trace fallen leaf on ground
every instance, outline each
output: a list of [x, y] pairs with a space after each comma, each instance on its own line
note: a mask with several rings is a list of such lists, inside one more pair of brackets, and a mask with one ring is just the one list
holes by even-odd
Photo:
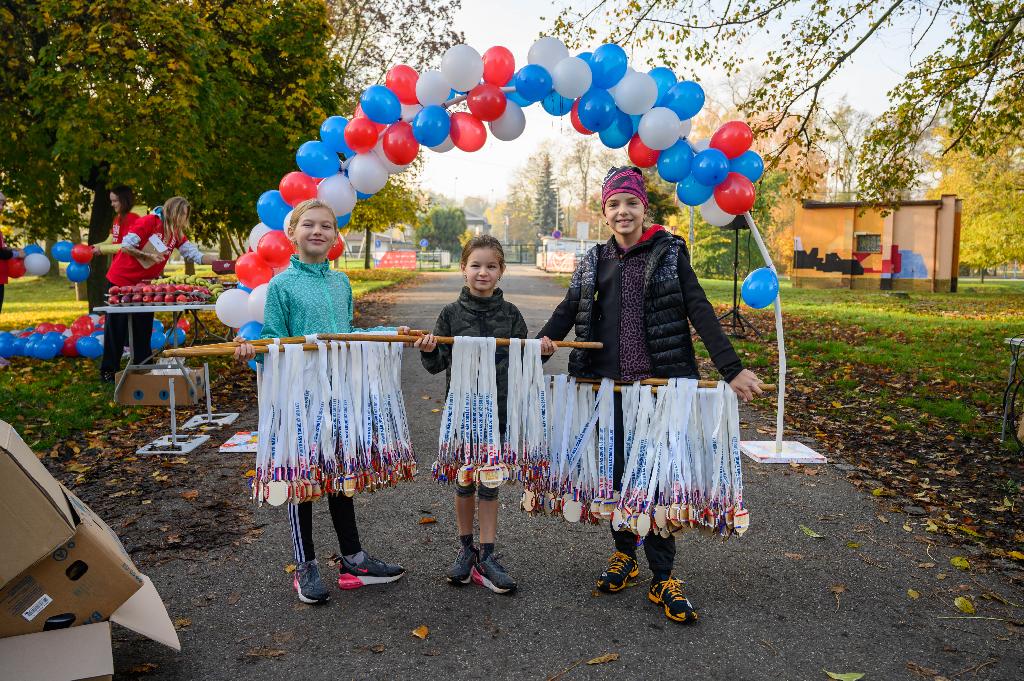
[[793, 560], [801, 560], [805, 557], [801, 554], [797, 553], [784, 552], [784, 556]]
[[969, 561], [965, 557], [961, 556], [955, 556], [950, 559], [950, 563], [955, 567], [961, 570], [968, 570], [970, 566]]
[[430, 410], [432, 411], [430, 412], [435, 413], [439, 413], [441, 410], [437, 408], [435, 408]]
[[809, 537], [817, 539], [818, 538], [824, 538], [824, 536], [816, 532], [808, 527], [804, 525], [799, 525], [799, 527], [803, 532], [803, 533]]
[[428, 637], [429, 633], [429, 629], [426, 625], [422, 625], [411, 631], [412, 635], [422, 640], [424, 640]]
[[435, 518], [431, 517], [427, 516], [429, 517], [423, 517], [419, 519], [418, 524], [430, 524], [435, 523], [437, 522]]
[[1012, 559], [1020, 561], [1024, 561], [1024, 553], [1015, 550], [1009, 552], [1008, 555]]
[[838, 673], [825, 671], [826, 675], [831, 679], [838, 681], [857, 681], [866, 675], [863, 673], [852, 672], [848, 673]]
[[961, 596], [954, 599], [954, 605], [962, 612], [969, 615], [973, 615], [976, 611], [974, 605], [967, 597]]
[[290, 574], [294, 572], [296, 570], [297, 566], [294, 564], [287, 564], [284, 569], [286, 573]]
[[619, 659], [619, 653], [608, 653], [592, 659], [587, 661], [587, 665], [595, 665], [604, 664], [610, 662], [615, 661]]
[[249, 651], [246, 655], [254, 657], [276, 658], [285, 655], [287, 651], [280, 649], [278, 649], [261, 646]]
[[914, 662], [907, 661], [906, 665], [907, 669], [919, 676], [928, 678], [932, 678], [938, 675], [938, 670], [922, 666]]
[[883, 487], [879, 487], [872, 490], [872, 495], [878, 497], [889, 497], [896, 496], [894, 492]]
[[189, 627], [192, 623], [191, 619], [187, 618], [176, 618], [173, 623], [176, 629], [181, 629]]
[[230, 594], [227, 598], [227, 604], [232, 605], [236, 604], [241, 598], [241, 594], [237, 592]]
[[848, 548], [855, 549], [860, 548], [861, 544], [857, 542], [849, 541], [846, 544]]
[[129, 673], [134, 674], [144, 674], [149, 673], [157, 669], [158, 665], [154, 663], [146, 663], [138, 664], [129, 669]]
[[370, 647], [371, 651], [378, 654], [383, 653], [386, 648], [383, 644], [377, 644]]
[[926, 523], [926, 531], [934, 533], [938, 531], [938, 526], [933, 520], [929, 519]]
[[917, 591], [913, 589], [908, 589], [907, 594], [911, 599], [916, 600], [920, 597], [920, 593]]
[[194, 500], [198, 498], [199, 494], [197, 490], [190, 490], [181, 493], [181, 497], [186, 500], [190, 501]]

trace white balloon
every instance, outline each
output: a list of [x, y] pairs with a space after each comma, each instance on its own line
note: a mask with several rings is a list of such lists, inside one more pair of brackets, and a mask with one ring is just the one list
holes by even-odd
[[419, 111], [422, 110], [423, 106], [419, 104], [401, 104], [401, 120], [408, 122], [411, 122]]
[[710, 146], [710, 140], [708, 137], [707, 139], [693, 140], [690, 142], [693, 149], [695, 153], [708, 149]]
[[248, 246], [251, 250], [255, 251], [261, 238], [272, 230], [262, 222], [261, 222], [252, 228], [247, 242]]
[[340, 172], [330, 177], [323, 179], [318, 186], [317, 197], [331, 206], [336, 217], [350, 213], [356, 204], [357, 196], [348, 178]]
[[286, 214], [282, 223], [283, 227], [283, 230], [287, 230], [291, 220], [293, 214], [293, 210], [289, 210], [287, 214]]
[[580, 97], [590, 89], [592, 82], [592, 73], [589, 65], [584, 60], [577, 57], [569, 57], [558, 62], [551, 73], [554, 89], [563, 97], [573, 99]]
[[528, 63], [542, 65], [550, 74], [558, 64], [569, 56], [569, 52], [565, 45], [557, 38], [550, 36], [546, 36], [535, 41], [528, 51]]
[[357, 191], [366, 194], [374, 194], [386, 185], [388, 178], [388, 172], [375, 153], [359, 154], [352, 159], [348, 169], [348, 176], [352, 187]]
[[23, 263], [27, 274], [31, 276], [43, 276], [47, 274], [51, 266], [49, 259], [44, 255], [40, 253], [32, 253], [25, 256]]
[[656, 82], [649, 74], [635, 72], [626, 74], [615, 89], [614, 98], [619, 109], [630, 115], [644, 114], [653, 107], [657, 99], [658, 93]]
[[704, 220], [710, 224], [717, 227], [723, 227], [732, 222], [735, 216], [727, 213], [719, 207], [713, 196], [700, 206], [700, 213]]
[[680, 122], [679, 133], [679, 137], [683, 139], [688, 137], [692, 129], [692, 119], [687, 119]]
[[[428, 147], [433, 151], [439, 153], [444, 153], [454, 148], [454, 144], [449, 135], [445, 140], [445, 141], [440, 144], [433, 147]], [[508, 104], [515, 104], [512, 102], [508, 102]]]
[[247, 304], [247, 308], [251, 319], [255, 320], [262, 324], [266, 321], [264, 313], [267, 291], [269, 284], [261, 284], [253, 289], [249, 294]]
[[92, 320], [95, 324], [99, 322], [101, 316], [97, 314], [93, 313], [93, 314], [88, 315]]
[[490, 130], [493, 136], [502, 141], [511, 141], [519, 137], [525, 129], [525, 115], [521, 107], [514, 102], [508, 100], [505, 111], [502, 116], [488, 124]]
[[239, 289], [230, 289], [222, 293], [217, 299], [215, 312], [219, 320], [227, 326], [233, 328], [239, 328], [248, 322], [252, 320], [248, 307], [249, 294]]
[[483, 65], [481, 55], [469, 45], [461, 44], [453, 46], [446, 51], [441, 61], [441, 72], [451, 87], [458, 91], [468, 91], [478, 84], [483, 74]]
[[62, 336], [66, 338], [71, 336], [73, 333], [70, 329], [66, 329], [64, 330], [66, 331], [62, 332]]
[[423, 106], [443, 104], [447, 100], [451, 88], [446, 78], [440, 71], [434, 70], [430, 70], [420, 74], [416, 84], [416, 97]]
[[389, 174], [399, 174], [408, 168], [412, 164], [399, 165], [394, 163], [389, 160], [383, 150], [382, 140], [379, 140], [373, 151]]
[[654, 107], [642, 116], [638, 128], [638, 134], [642, 142], [651, 149], [662, 150], [669, 148], [679, 140], [678, 134], [680, 122], [675, 112], [665, 107]]

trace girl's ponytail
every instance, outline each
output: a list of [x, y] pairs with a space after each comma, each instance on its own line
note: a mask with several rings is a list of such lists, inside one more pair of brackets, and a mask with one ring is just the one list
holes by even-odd
[[164, 230], [164, 242], [172, 241], [170, 237], [174, 235], [174, 241], [180, 241], [189, 226], [191, 208], [189, 202], [184, 197], [176, 196], [167, 200], [163, 205], [162, 218]]

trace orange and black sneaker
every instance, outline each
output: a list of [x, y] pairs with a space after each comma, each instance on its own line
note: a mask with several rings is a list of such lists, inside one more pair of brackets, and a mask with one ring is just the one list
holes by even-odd
[[682, 623], [694, 623], [700, 618], [682, 591], [682, 581], [671, 577], [664, 580], [652, 583], [648, 595], [649, 600], [664, 607], [665, 616], [671, 620]]
[[608, 567], [597, 580], [597, 588], [601, 591], [608, 593], [618, 592], [625, 588], [630, 580], [636, 578], [639, 573], [638, 564], [635, 558], [616, 550], [608, 560]]

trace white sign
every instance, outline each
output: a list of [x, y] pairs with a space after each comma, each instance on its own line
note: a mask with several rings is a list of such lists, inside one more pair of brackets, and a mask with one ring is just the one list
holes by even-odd
[[582, 241], [589, 240], [589, 222], [576, 222], [576, 238]]

